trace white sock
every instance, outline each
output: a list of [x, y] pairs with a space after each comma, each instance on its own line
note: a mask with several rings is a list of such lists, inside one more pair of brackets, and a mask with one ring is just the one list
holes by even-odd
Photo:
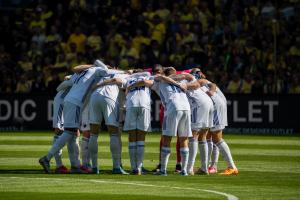
[[69, 142], [68, 143], [67, 148], [68, 146], [68, 151], [71, 167], [75, 167], [78, 168], [80, 167], [79, 152], [79, 145], [78, 138], [77, 136], [73, 134], [73, 135]]
[[[61, 149], [56, 153], [54, 155], [55, 160], [56, 164], [57, 169], [58, 168], [62, 166], [63, 165], [62, 160], [62, 149]], [[54, 145], [56, 141], [59, 137], [59, 135], [55, 135], [53, 138], [53, 145]]]
[[181, 161], [182, 167], [182, 171], [188, 172], [187, 171], [187, 167], [189, 155], [189, 148], [187, 147], [181, 147], [180, 149]]
[[219, 149], [220, 149], [220, 153], [221, 153], [225, 161], [226, 161], [229, 168], [235, 169], [236, 167], [233, 160], [230, 149], [229, 148], [226, 142], [222, 139], [219, 143], [216, 144]]
[[116, 134], [110, 134], [110, 149], [112, 156], [113, 164], [113, 168], [119, 168], [121, 163], [121, 139], [118, 134], [118, 133]]
[[137, 157], [136, 155], [137, 161], [137, 169], [141, 172], [143, 164], [144, 157], [145, 145], [145, 141], [137, 141]]
[[131, 169], [134, 170], [137, 168], [137, 143], [135, 142], [129, 142], [128, 146], [129, 150], [130, 161], [131, 165]]
[[89, 153], [92, 163], [92, 168], [97, 168], [98, 166], [98, 134], [92, 134], [91, 132], [88, 145], [88, 149]]
[[212, 140], [211, 139], [207, 139], [208, 153], [208, 162], [211, 162], [211, 154], [212, 156], [213, 147], [214, 145]]
[[56, 153], [65, 146], [66, 143], [72, 138], [74, 134], [73, 133], [68, 131], [64, 131], [62, 134], [55, 142], [52, 146], [48, 153], [46, 157], [50, 161], [51, 159], [54, 155]]
[[171, 151], [169, 147], [162, 147], [161, 150], [161, 171], [165, 171], [166, 172], [167, 170], [167, 166]]
[[85, 137], [82, 137], [81, 142], [81, 153], [82, 165], [84, 166], [88, 166], [90, 164], [89, 149], [88, 151], [89, 138]]
[[194, 167], [195, 160], [197, 155], [198, 147], [198, 142], [194, 137], [190, 137], [192, 138], [189, 138], [189, 157], [187, 169], [188, 171], [186, 172], [192, 172]]
[[199, 141], [199, 147], [200, 155], [201, 163], [201, 167], [202, 171], [207, 172], [208, 172], [208, 146], [206, 141]]
[[215, 167], [216, 169], [217, 167], [217, 165], [219, 157], [219, 148], [215, 145], [213, 145], [213, 149], [211, 157], [211, 166]]

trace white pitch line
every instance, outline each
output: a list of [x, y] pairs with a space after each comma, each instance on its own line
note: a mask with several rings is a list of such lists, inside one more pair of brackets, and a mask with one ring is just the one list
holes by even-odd
[[180, 187], [168, 186], [158, 185], [146, 184], [134, 182], [130, 182], [110, 181], [105, 180], [85, 179], [78, 179], [58, 178], [42, 178], [22, 177], [0, 177], [1, 178], [22, 179], [26, 179], [45, 180], [63, 181], [67, 180], [72, 181], [76, 180], [79, 181], [91, 182], [108, 184], [112, 184], [129, 185], [146, 187], [165, 188], [174, 189], [189, 190], [206, 192], [224, 196], [229, 200], [238, 200], [239, 198], [231, 194], [226, 193], [213, 190], [200, 189], [196, 188], [184, 187]]

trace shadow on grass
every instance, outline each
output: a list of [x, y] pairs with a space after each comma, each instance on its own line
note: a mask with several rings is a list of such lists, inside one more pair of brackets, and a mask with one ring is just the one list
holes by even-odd
[[[205, 196], [201, 197], [202, 196], [196, 197], [189, 197], [183, 198], [185, 197], [167, 196], [152, 195], [128, 194], [118, 194], [118, 192], [116, 189], [115, 194], [106, 194], [102, 192], [96, 193], [78, 193], [80, 192], [72, 193], [51, 193], [43, 192], [45, 193], [39, 192], [5, 192], [1, 193], [1, 195], [2, 199], [11, 200], [26, 200], [31, 199], [33, 200], [37, 199], [49, 200], [58, 199], [71, 200], [75, 200], [79, 199], [80, 200], [84, 199], [95, 200], [108, 200], [106, 199], [113, 200], [145, 200], [149, 199], [154, 200], [179, 200], [186, 199], [190, 200], [209, 199]], [[221, 198], [219, 198], [210, 198], [210, 200], [217, 200]]]
[[[0, 169], [0, 174], [45, 174], [43, 170], [41, 169]], [[112, 171], [110, 170], [100, 170], [100, 174], [112, 175]], [[52, 174], [56, 174], [53, 169], [51, 173]]]

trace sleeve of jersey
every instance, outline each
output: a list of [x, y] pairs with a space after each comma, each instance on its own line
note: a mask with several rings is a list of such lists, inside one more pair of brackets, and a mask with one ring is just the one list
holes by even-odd
[[141, 77], [141, 76], [145, 77], [149, 77], [152, 75], [148, 72], [139, 72], [141, 73], [136, 73], [129, 76], [132, 78]]
[[97, 59], [94, 63], [94, 66], [97, 67], [101, 68], [105, 70], [109, 69], [108, 68], [102, 61]]
[[95, 73], [98, 75], [96, 76], [104, 77], [102, 76], [107, 76], [108, 74], [108, 70], [106, 69], [102, 69], [104, 68], [97, 67]]
[[57, 88], [57, 90], [56, 88], [57, 92], [62, 91], [60, 90], [64, 90], [72, 86], [74, 82], [74, 80], [72, 80], [72, 77], [71, 79], [63, 81]]
[[151, 88], [153, 90], [158, 94], [159, 94], [159, 81], [154, 81], [154, 83]]

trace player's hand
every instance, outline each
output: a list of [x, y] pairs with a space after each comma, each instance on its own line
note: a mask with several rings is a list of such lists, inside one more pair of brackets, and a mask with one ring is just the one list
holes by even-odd
[[206, 94], [211, 97], [212, 96], [214, 95], [214, 92], [210, 91], [207, 91]]
[[65, 80], [70, 80], [71, 76], [72, 75], [67, 75], [69, 76], [65, 76], [64, 79]]

